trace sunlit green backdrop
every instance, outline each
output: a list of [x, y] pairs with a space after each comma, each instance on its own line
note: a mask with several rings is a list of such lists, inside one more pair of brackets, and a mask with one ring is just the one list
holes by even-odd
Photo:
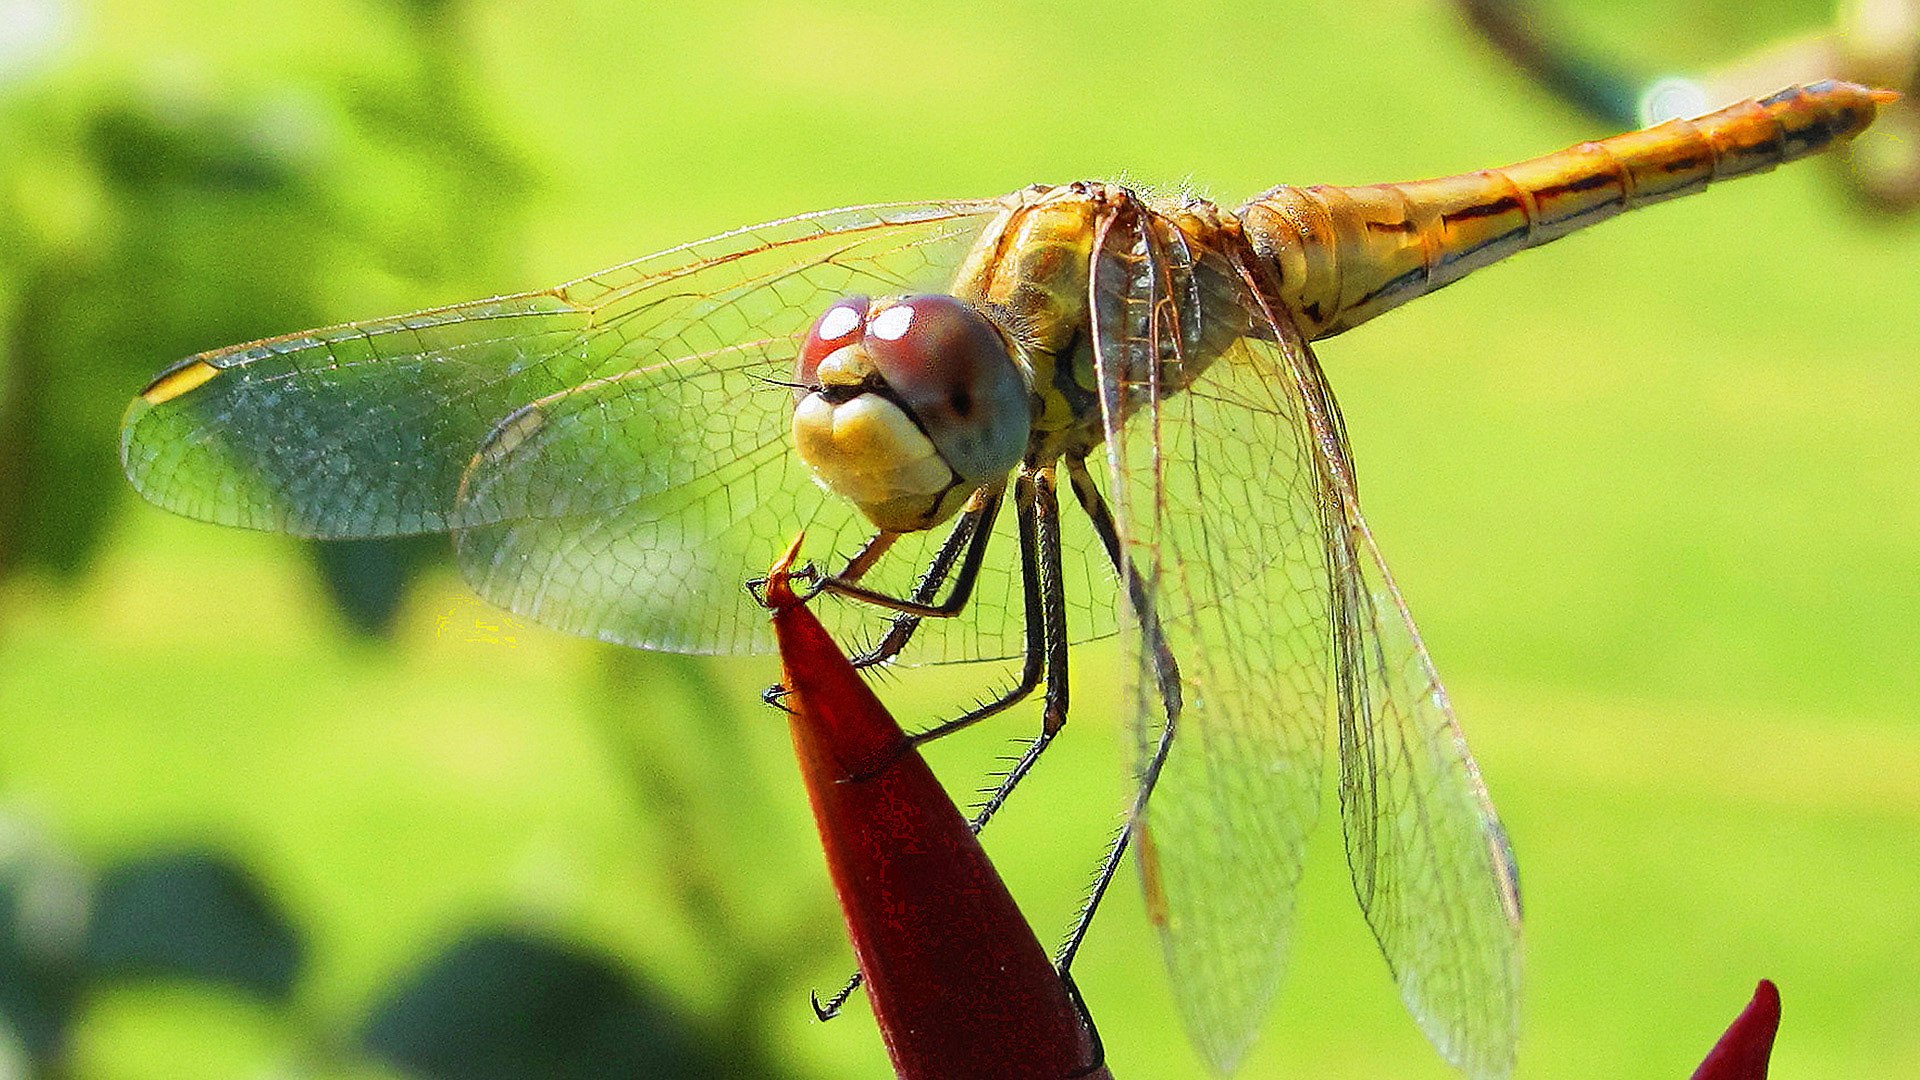
[[[887, 1075], [865, 1002], [821, 1026], [805, 1002], [850, 970], [779, 715], [756, 703], [773, 664], [634, 656], [507, 621], [474, 602], [429, 550], [401, 561], [423, 568], [380, 638], [354, 632], [301, 544], [173, 520], [122, 491], [112, 453], [117, 412], [147, 374], [182, 353], [315, 324], [544, 285], [690, 238], [794, 212], [862, 201], [996, 194], [1028, 183], [1098, 176], [1236, 201], [1270, 184], [1410, 179], [1503, 163], [1601, 134], [1506, 71], [1434, 1], [812, 5], [438, 2], [0, 3], [45, 45], [0, 51], [0, 431], [10, 512], [0, 515], [0, 858], [41, 858], [87, 875], [144, 852], [218, 848], [250, 868], [304, 940], [288, 1007], [181, 979], [107, 981], [77, 1003], [63, 1075], [90, 1079], [399, 1076], [353, 1049], [368, 1012], [465, 932], [505, 926], [605, 958], [755, 1062], [799, 1078]], [[1635, 216], [1489, 271], [1323, 347], [1353, 435], [1366, 508], [1448, 683], [1518, 852], [1529, 919], [1521, 1077], [1684, 1077], [1764, 975], [1786, 1000], [1776, 1076], [1920, 1077], [1920, 220], [1867, 216], [1813, 162]], [[1336, 828], [1312, 852], [1294, 968], [1245, 1077], [1449, 1076], [1404, 1016], [1350, 896]], [[1067, 735], [989, 839], [1046, 940], [1063, 927], [1121, 805], [1124, 745], [1102, 653], [1093, 649]], [[1178, 1029], [1135, 889], [1123, 881], [1075, 969], [1121, 1077], [1202, 1076]], [[1675, 66], [1725, 58], [1831, 17], [1824, 3], [1647, 2], [1581, 15], [1594, 39]], [[964, 791], [1035, 722], [1027, 712], [940, 747], [936, 761]], [[980, 692], [958, 672], [946, 700]]]

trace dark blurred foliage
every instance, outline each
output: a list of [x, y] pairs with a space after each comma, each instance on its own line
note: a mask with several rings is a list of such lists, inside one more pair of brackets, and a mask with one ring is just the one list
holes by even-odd
[[550, 1080], [720, 1080], [724, 1078], [771, 1078], [783, 1075], [749, 1033], [708, 1033], [695, 1028], [667, 999], [596, 953], [514, 929], [478, 931], [451, 945], [371, 1013], [361, 1038], [368, 1050], [412, 1075], [440, 1080], [518, 1080], [534, 1076]]
[[[61, 1058], [68, 1024], [78, 1007], [83, 981], [85, 946], [82, 912], [88, 891], [83, 872], [67, 856], [42, 844], [15, 844], [16, 849], [0, 860], [0, 1022], [17, 1039], [24, 1054], [34, 1063], [49, 1064]], [[0, 817], [0, 826], [13, 824]]]
[[472, 931], [430, 959], [372, 1006], [356, 1035], [339, 1035], [308, 1023], [298, 1007], [299, 980], [305, 965], [304, 935], [261, 882], [231, 855], [206, 849], [141, 854], [92, 876], [50, 844], [37, 842], [0, 861], [0, 1030], [10, 1030], [26, 1054], [31, 1075], [51, 1080], [71, 1074], [68, 1033], [96, 993], [143, 984], [193, 984], [246, 998], [281, 1016], [292, 1041], [282, 1052], [309, 1067], [347, 1068], [369, 1056], [422, 1080], [573, 1080], [777, 1078], [789, 1075], [754, 1034], [703, 1026], [674, 1001], [603, 953], [526, 930], [499, 927]]
[[391, 628], [408, 583], [419, 568], [448, 553], [448, 541], [441, 535], [409, 537], [310, 542], [312, 555], [338, 611], [349, 627], [362, 635], [385, 635]]
[[[169, 361], [206, 349], [384, 311], [344, 310], [337, 297], [355, 292], [355, 275], [398, 278], [400, 293], [447, 299], [498, 290], [511, 245], [515, 208], [533, 180], [530, 172], [488, 129], [471, 90], [475, 78], [461, 50], [457, 3], [401, 3], [408, 62], [326, 79], [290, 75], [287, 84], [240, 99], [104, 78], [84, 87], [25, 84], [0, 99], [0, 142], [14, 149], [0, 164], [0, 576], [36, 570], [70, 581], [91, 563], [115, 510], [130, 496], [118, 470], [115, 436], [121, 411], [147, 379]], [[412, 567], [446, 548], [444, 539], [316, 546], [316, 562], [350, 625], [372, 633], [386, 628]]]
[[[65, 1074], [69, 1031], [93, 993], [133, 982], [178, 980], [203, 983], [283, 1006], [291, 998], [303, 955], [301, 935], [254, 876], [227, 855], [202, 849], [142, 855], [92, 876], [72, 858], [41, 838], [0, 860], [0, 1023], [13, 1031], [41, 1076], [56, 1077]], [[9, 831], [26, 836], [18, 821], [0, 818]]]
[[[536, 177], [485, 121], [456, 0], [390, 0], [380, 6], [402, 41], [377, 58], [332, 57], [273, 86], [211, 90], [106, 70], [0, 83], [0, 344], [0, 578], [31, 573], [72, 584], [94, 561], [115, 515], [133, 498], [119, 470], [116, 436], [126, 402], [165, 364], [194, 352], [353, 318], [390, 314], [400, 306], [497, 293], [512, 275], [517, 210]], [[818, 949], [831, 909], [807, 908], [808, 934], [744, 926], [692, 831], [674, 851], [677, 902], [717, 950], [718, 1015], [700, 1018], [611, 955], [511, 928], [470, 932], [397, 986], [374, 992], [363, 1016], [314, 1020], [302, 1004], [308, 937], [260, 879], [230, 853], [209, 849], [143, 851], [97, 871], [52, 843], [0, 844], [0, 1074], [10, 1040], [42, 1079], [70, 1075], [71, 1032], [100, 991], [133, 985], [188, 985], [249, 1000], [283, 1021], [286, 1057], [310, 1071], [378, 1059], [418, 1077], [781, 1077], [766, 1039], [768, 1009], [805, 1007], [774, 992], [795, 948]], [[371, 634], [387, 629], [412, 573], [447, 550], [444, 536], [310, 545], [346, 625]], [[625, 735], [644, 693], [637, 669], [602, 688], [612, 750], [626, 759], [638, 802], [709, 820], [705, 782], [669, 773]], [[768, 809], [736, 792], [726, 800], [736, 815]], [[30, 832], [0, 812], [0, 842]]]
[[86, 967], [97, 976], [139, 977], [174, 976], [221, 984], [276, 1002], [290, 998], [304, 953], [300, 935], [248, 871], [218, 854], [198, 851], [144, 855], [109, 868], [97, 886], [87, 939]]

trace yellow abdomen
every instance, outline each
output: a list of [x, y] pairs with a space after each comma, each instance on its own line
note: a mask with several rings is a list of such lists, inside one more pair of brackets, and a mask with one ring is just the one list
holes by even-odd
[[1416, 182], [1355, 187], [1279, 187], [1257, 197], [1239, 211], [1248, 239], [1278, 270], [1283, 300], [1309, 340], [1331, 336], [1525, 248], [1537, 246], [1631, 209], [1702, 190], [1714, 181], [1765, 171], [1775, 165], [1819, 152], [1860, 132], [1872, 122], [1879, 106], [1898, 96], [1849, 83], [1826, 82], [1743, 103], [1693, 120], [1679, 120], [1571, 148], [1509, 167]]

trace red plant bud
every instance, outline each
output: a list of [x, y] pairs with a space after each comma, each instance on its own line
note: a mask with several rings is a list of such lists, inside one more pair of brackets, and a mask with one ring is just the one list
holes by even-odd
[[765, 589], [784, 665], [793, 740], [847, 928], [887, 1048], [899, 1077], [915, 1080], [1109, 1078], [1088, 1023], [957, 808], [892, 717], [792, 590], [787, 574], [793, 551], [771, 572]]
[[1766, 1080], [1771, 1051], [1780, 1020], [1780, 1001], [1777, 989], [1771, 981], [1763, 979], [1759, 983], [1750, 1002], [1735, 1019], [1693, 1075], [1693, 1080]]

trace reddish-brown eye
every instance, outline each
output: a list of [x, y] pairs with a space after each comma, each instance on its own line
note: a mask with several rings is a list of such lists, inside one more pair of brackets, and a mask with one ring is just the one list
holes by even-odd
[[859, 341], [866, 330], [870, 299], [867, 295], [852, 295], [835, 302], [814, 323], [803, 343], [796, 361], [796, 382], [810, 386], [817, 384], [816, 371], [820, 361], [838, 349]]
[[1001, 475], [1018, 463], [1029, 434], [1030, 406], [1025, 380], [1011, 358], [1005, 341], [983, 313], [954, 296], [931, 294], [905, 297], [871, 314], [865, 326], [864, 348], [894, 394], [961, 476], [977, 482]]

